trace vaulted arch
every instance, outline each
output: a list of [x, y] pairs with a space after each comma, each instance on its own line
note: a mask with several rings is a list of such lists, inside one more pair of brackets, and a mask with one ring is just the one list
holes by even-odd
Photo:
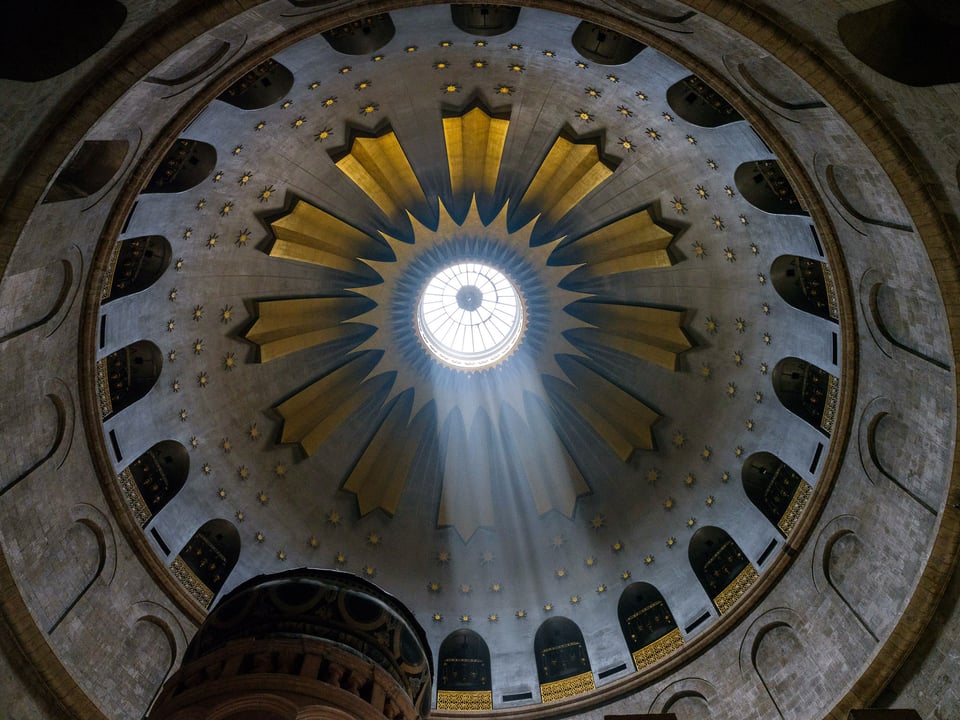
[[551, 702], [592, 690], [595, 686], [589, 659], [582, 633], [576, 623], [565, 617], [554, 617], [547, 620], [539, 627], [535, 636], [534, 646], [542, 703]]
[[293, 73], [285, 66], [271, 58], [258, 65], [234, 83], [220, 95], [219, 99], [242, 110], [262, 109], [278, 102], [290, 91], [294, 81]]
[[760, 452], [749, 456], [743, 466], [742, 475], [743, 487], [749, 499], [780, 532], [785, 537], [790, 533], [807, 503], [812, 490], [811, 486], [794, 470], [773, 454], [768, 452]]
[[174, 497], [183, 486], [188, 476], [190, 461], [186, 448], [178, 441], [166, 440], [157, 443], [135, 460], [119, 474], [118, 479], [126, 501], [138, 522], [142, 527]]
[[207, 522], [196, 531], [171, 564], [171, 570], [174, 575], [192, 596], [204, 607], [209, 607], [225, 583], [227, 578], [237, 563], [241, 548], [241, 542], [239, 534], [233, 523], [224, 519], [215, 519]]
[[668, 88], [666, 95], [667, 101], [677, 116], [691, 123], [703, 127], [712, 128], [743, 120], [742, 116], [715, 90], [701, 79], [693, 74], [678, 81]]
[[143, 339], [114, 352], [96, 363], [96, 390], [102, 418], [107, 419], [115, 415], [142, 398], [152, 389], [160, 375], [162, 367], [162, 354], [155, 344]]
[[758, 577], [758, 573], [737, 544], [725, 530], [712, 526], [706, 526], [699, 529], [691, 539], [688, 552], [689, 561], [696, 576], [719, 612], [724, 615], [737, 602]]
[[839, 395], [839, 378], [808, 362], [795, 357], [781, 359], [774, 368], [772, 382], [775, 393], [782, 404], [789, 410], [829, 437], [834, 425]]
[[448, 635], [440, 645], [438, 664], [438, 679], [437, 710], [492, 710], [491, 672], [490, 653], [487, 644], [479, 634], [469, 629], [460, 629]]
[[152, 235], [127, 239], [115, 245], [111, 260], [113, 268], [112, 277], [103, 287], [102, 298], [104, 302], [136, 293], [148, 288], [163, 275], [170, 263], [172, 252], [169, 242], [162, 236]]
[[143, 193], [174, 193], [186, 191], [202, 182], [212, 173], [217, 160], [217, 153], [213, 146], [205, 142], [181, 138], [175, 141], [165, 155], [144, 189]]
[[775, 259], [771, 267], [770, 275], [773, 286], [784, 301], [800, 310], [822, 318], [838, 322], [839, 314], [838, 301], [830, 269], [825, 262], [800, 256], [784, 255]]
[[683, 645], [684, 640], [668, 606], [662, 595], [656, 587], [646, 582], [635, 582], [623, 590], [618, 605], [618, 617], [623, 635], [638, 671], [649, 665], [659, 661]]

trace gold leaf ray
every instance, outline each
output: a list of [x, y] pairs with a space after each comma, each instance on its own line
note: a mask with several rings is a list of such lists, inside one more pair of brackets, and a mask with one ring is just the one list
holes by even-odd
[[354, 274], [363, 274], [366, 269], [357, 257], [375, 257], [380, 246], [377, 241], [365, 233], [300, 199], [288, 214], [271, 223], [271, 229], [275, 238], [269, 252], [270, 256], [310, 263]]
[[255, 302], [256, 321], [244, 337], [258, 346], [260, 363], [265, 363], [288, 354], [326, 343], [359, 335], [365, 331], [364, 326], [356, 323], [343, 323], [347, 319], [361, 314], [369, 301], [361, 297], [336, 297], [332, 298], [308, 298]]
[[355, 493], [361, 517], [380, 507], [391, 516], [395, 514], [417, 450], [430, 425], [430, 413], [424, 412], [415, 415], [412, 423], [408, 423], [411, 413], [413, 392], [406, 392], [391, 406], [388, 413], [346, 480], [343, 489]]
[[625, 217], [584, 236], [557, 251], [557, 259], [567, 264], [586, 263], [580, 272], [584, 278], [594, 278], [631, 271], [668, 267], [674, 263], [666, 250], [673, 239], [673, 234], [657, 225], [648, 211], [644, 210]]
[[652, 426], [659, 418], [658, 414], [631, 395], [577, 361], [570, 360], [562, 363], [562, 367], [574, 386], [554, 378], [545, 378], [545, 385], [554, 403], [559, 399], [579, 415], [610, 447], [622, 461], [629, 462], [636, 449], [654, 449]]
[[395, 223], [400, 224], [405, 220], [408, 208], [425, 207], [426, 198], [416, 175], [394, 132], [388, 131], [378, 137], [360, 137], [354, 138], [350, 151], [335, 164]]
[[389, 378], [380, 376], [364, 381], [371, 368], [371, 361], [364, 356], [360, 356], [324, 376], [275, 408], [283, 419], [282, 443], [299, 443], [306, 455], [313, 455], [335, 430], [343, 424], [358, 408], [378, 394], [385, 391]]
[[509, 124], [509, 120], [492, 117], [480, 108], [474, 108], [460, 117], [448, 117], [443, 119], [444, 135], [452, 190], [455, 195], [467, 193], [489, 197], [494, 194]]
[[464, 541], [468, 542], [480, 526], [491, 527], [495, 524], [492, 485], [495, 459], [490, 451], [493, 446], [489, 423], [484, 413], [477, 413], [471, 426], [469, 439], [460, 411], [453, 411], [446, 421], [446, 447], [444, 455], [443, 482], [437, 520], [437, 527], [453, 526]]
[[522, 212], [528, 212], [533, 208], [538, 208], [547, 222], [554, 224], [591, 192], [612, 175], [613, 171], [600, 157], [598, 146], [593, 141], [580, 143], [559, 136], [537, 171], [521, 201], [520, 208]]
[[579, 303], [574, 310], [577, 315], [598, 328], [578, 329], [573, 331], [570, 338], [615, 349], [653, 363], [671, 371], [677, 371], [679, 354], [693, 347], [682, 327], [685, 311], [657, 308], [599, 303]]

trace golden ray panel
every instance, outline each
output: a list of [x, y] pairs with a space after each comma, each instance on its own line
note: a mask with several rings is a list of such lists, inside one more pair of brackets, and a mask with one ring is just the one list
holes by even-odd
[[[520, 201], [531, 222], [510, 231], [507, 201], [485, 225], [477, 209], [477, 193], [492, 195], [497, 185], [509, 124], [476, 108], [443, 122], [452, 190], [474, 197], [461, 223], [438, 200], [436, 228], [426, 226], [409, 211], [427, 207], [419, 182], [393, 131], [356, 139], [337, 165], [393, 221], [408, 221], [414, 242], [405, 242], [380, 231], [394, 258], [386, 261], [381, 243], [350, 224], [302, 201], [271, 225], [276, 238], [269, 254], [351, 274], [357, 281], [345, 283], [355, 296], [267, 300], [256, 304], [257, 319], [245, 337], [259, 347], [261, 363], [354, 336], [359, 342], [345, 363], [277, 405], [283, 423], [281, 442], [298, 444], [308, 456], [318, 452], [337, 427], [363, 407], [381, 407], [380, 420], [342, 487], [356, 496], [361, 515], [380, 509], [390, 515], [397, 513], [419, 447], [431, 436], [440, 440], [441, 487], [436, 524], [451, 527], [467, 542], [479, 528], [496, 526], [496, 484], [503, 467], [514, 467], [539, 515], [555, 510], [571, 518], [578, 498], [591, 491], [576, 462], [576, 447], [557, 428], [561, 415], [575, 413], [626, 463], [637, 449], [654, 448], [653, 426], [660, 416], [631, 393], [614, 384], [589, 365], [585, 349], [595, 345], [617, 350], [673, 372], [679, 354], [692, 347], [683, 330], [684, 311], [614, 304], [563, 282], [574, 270], [589, 277], [614, 271], [631, 272], [668, 266], [671, 236], [645, 209], [581, 237], [557, 250], [561, 236], [531, 248], [534, 225], [548, 228], [613, 174], [594, 143], [558, 137]], [[518, 289], [524, 314], [521, 338], [495, 369], [457, 370], [432, 356], [416, 328], [418, 299], [433, 273], [466, 258], [498, 267]], [[383, 282], [370, 284], [371, 269]]]

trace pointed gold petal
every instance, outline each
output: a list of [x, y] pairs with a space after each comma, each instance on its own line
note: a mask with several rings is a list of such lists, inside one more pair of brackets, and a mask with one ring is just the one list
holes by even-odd
[[668, 309], [598, 303], [582, 303], [576, 307], [576, 314], [600, 329], [573, 330], [571, 338], [615, 349], [661, 366], [668, 370], [676, 371], [679, 354], [691, 348], [692, 344], [682, 328], [685, 312]]
[[672, 266], [673, 262], [666, 250], [673, 239], [673, 234], [657, 225], [648, 211], [644, 210], [630, 215], [580, 238], [557, 252], [558, 259], [565, 263], [585, 263], [586, 267], [580, 272], [585, 278], [594, 278], [625, 272]]
[[345, 320], [361, 313], [368, 301], [360, 297], [336, 297], [332, 298], [310, 298], [255, 302], [255, 314], [259, 317], [245, 335], [246, 339], [258, 345], [260, 362], [265, 363], [294, 352], [364, 333], [364, 327], [356, 323], [344, 323]]
[[510, 120], [494, 118], [478, 107], [461, 116], [444, 118], [443, 122], [445, 142], [452, 190], [455, 195], [469, 193], [474, 195], [479, 194], [489, 197], [494, 194]]

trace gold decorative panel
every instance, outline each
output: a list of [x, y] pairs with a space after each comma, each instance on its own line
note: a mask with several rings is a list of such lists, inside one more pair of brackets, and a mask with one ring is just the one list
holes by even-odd
[[743, 595], [752, 585], [758, 579], [759, 574], [752, 564], [748, 564], [729, 585], [716, 596], [713, 601], [721, 615], [726, 613]]
[[107, 362], [107, 358], [102, 358], [96, 362], [95, 373], [96, 395], [101, 414], [101, 418], [106, 418], [113, 412], [108, 375]]
[[493, 709], [492, 691], [460, 691], [438, 690], [437, 699], [437, 710], [444, 710], [467, 711], [488, 710]]
[[618, 220], [580, 238], [565, 248], [561, 255], [572, 264], [587, 263], [586, 267], [580, 271], [583, 277], [592, 279], [620, 273], [657, 268], [669, 267], [674, 264], [667, 251], [673, 239], [673, 234], [657, 225], [648, 211], [644, 210]]
[[143, 497], [129, 468], [126, 468], [118, 474], [118, 480], [125, 500], [128, 506], [131, 510], [136, 520], [143, 528], [153, 515]]
[[544, 220], [551, 224], [559, 220], [578, 203], [612, 175], [613, 170], [601, 160], [598, 146], [592, 142], [576, 143], [560, 136], [547, 155], [521, 201], [521, 209], [538, 211]]
[[812, 492], [812, 487], [804, 481], [801, 481], [797, 488], [791, 501], [786, 511], [778, 522], [778, 526], [785, 536], [789, 535], [806, 506]]
[[826, 263], [821, 263], [822, 270], [824, 278], [825, 290], [827, 298], [828, 308], [829, 317], [835, 320], [839, 320], [839, 304], [837, 292], [831, 269]]
[[657, 308], [599, 303], [583, 303], [575, 310], [578, 317], [597, 327], [571, 330], [571, 337], [597, 345], [612, 348], [657, 365], [671, 371], [677, 371], [679, 354], [693, 347], [682, 328], [686, 312]]
[[110, 296], [112, 292], [113, 284], [122, 246], [122, 242], [116, 242], [113, 247], [110, 258], [108, 262], [108, 266], [104, 274], [101, 290], [101, 301], [107, 300]]
[[393, 130], [375, 138], [359, 137], [354, 139], [349, 153], [335, 163], [394, 223], [406, 222], [406, 211], [426, 206], [426, 199], [418, 179]]
[[832, 433], [835, 422], [839, 399], [839, 379], [831, 374], [828, 374], [828, 383], [823, 412], [820, 426], [828, 435]]
[[271, 223], [271, 229], [275, 237], [269, 256], [310, 263], [353, 274], [363, 273], [366, 266], [356, 258], [375, 255], [378, 244], [365, 233], [300, 199], [289, 213]]
[[245, 335], [246, 339], [258, 345], [260, 354], [260, 362], [267, 362], [297, 351], [358, 335], [365, 330], [362, 325], [343, 322], [361, 313], [366, 302], [363, 298], [351, 297], [317, 298], [290, 299], [256, 302], [255, 307], [258, 319]]
[[210, 606], [214, 596], [213, 591], [205, 585], [189, 567], [182, 558], [178, 555], [171, 564], [170, 568], [173, 575], [197, 602], [206, 608]]
[[479, 108], [474, 108], [462, 116], [443, 118], [443, 124], [449, 170], [452, 189], [456, 195], [465, 192], [489, 196], [494, 194], [508, 128], [510, 120], [494, 118]]
[[588, 672], [569, 678], [540, 685], [541, 699], [543, 703], [551, 702], [575, 696], [595, 689], [595, 684], [592, 672]]
[[684, 645], [684, 640], [678, 628], [674, 628], [673, 630], [649, 644], [637, 650], [632, 653], [635, 666], [638, 671], [663, 659]]

